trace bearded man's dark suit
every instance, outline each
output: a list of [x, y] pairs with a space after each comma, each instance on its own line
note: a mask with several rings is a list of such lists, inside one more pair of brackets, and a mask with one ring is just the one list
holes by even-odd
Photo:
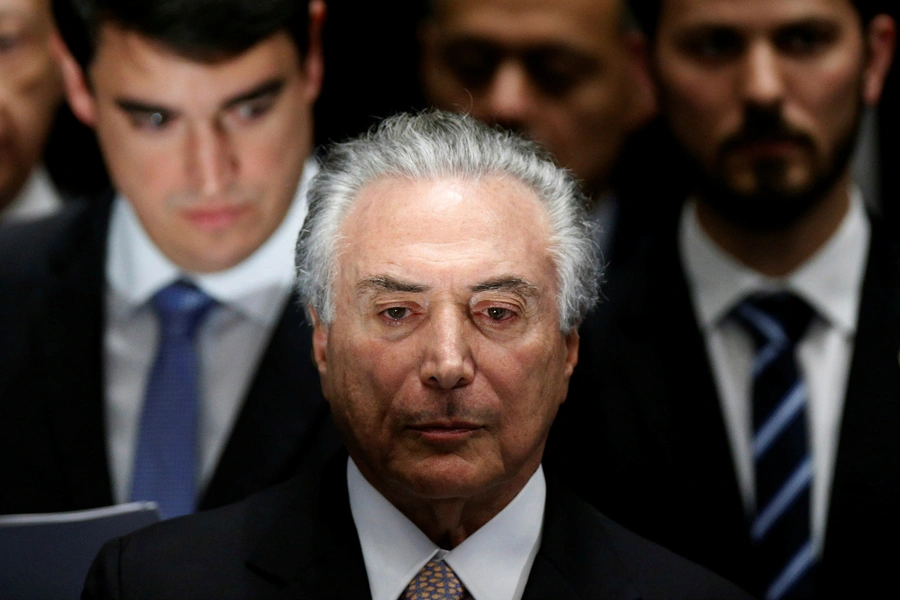
[[[580, 359], [567, 397], [551, 433], [545, 461], [548, 473], [559, 475], [587, 500], [624, 525], [745, 587], [751, 587], [752, 554], [745, 514], [705, 342], [697, 325], [674, 233], [657, 239], [650, 249], [622, 271], [629, 279], [617, 281], [607, 290], [608, 303], [590, 317], [583, 328]], [[817, 594], [821, 597], [860, 597], [893, 587], [896, 555], [893, 546], [900, 537], [900, 334], [900, 250], [876, 223], [873, 228], [845, 401], [827, 521], [824, 552], [817, 575]]]
[[[311, 472], [232, 506], [162, 523], [108, 543], [95, 561], [88, 578], [83, 599], [172, 598], [181, 600], [215, 598], [300, 598], [330, 600], [371, 598], [363, 556], [350, 508], [346, 472], [346, 453], [340, 452], [324, 469]], [[541, 544], [524, 591], [524, 600], [609, 599], [746, 599], [750, 596], [717, 576], [629, 532], [601, 515], [567, 490], [549, 480]]]
[[[106, 248], [111, 198], [100, 201], [68, 207], [63, 213], [49, 219], [8, 229], [0, 235], [0, 502], [0, 513], [68, 511], [113, 504], [104, 419], [103, 339]], [[271, 337], [210, 483], [198, 503], [201, 509], [221, 506], [290, 477], [307, 461], [324, 460], [339, 444], [320, 387], [317, 371], [311, 361], [311, 335], [295, 299], [291, 297]]]

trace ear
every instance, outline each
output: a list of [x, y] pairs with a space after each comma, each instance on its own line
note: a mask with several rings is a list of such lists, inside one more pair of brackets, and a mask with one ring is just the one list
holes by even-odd
[[329, 331], [327, 326], [322, 322], [314, 308], [309, 307], [309, 312], [312, 320], [313, 330], [313, 359], [318, 369], [324, 385], [325, 376], [327, 372], [327, 353], [328, 337]]
[[631, 30], [623, 33], [623, 42], [627, 56], [633, 93], [631, 98], [632, 104], [630, 121], [633, 129], [637, 129], [645, 124], [656, 115], [658, 108], [656, 89], [650, 71], [648, 49], [645, 36], [637, 30]]
[[578, 354], [580, 341], [580, 337], [577, 328], [574, 328], [566, 334], [565, 341], [567, 354], [565, 364], [565, 373], [567, 377], [571, 376], [578, 361]]
[[307, 81], [307, 98], [311, 104], [317, 99], [321, 90], [324, 73], [324, 65], [322, 35], [327, 12], [326, 6], [323, 0], [311, 0], [309, 4], [309, 19], [308, 46], [304, 62], [304, 69]]
[[51, 52], [58, 63], [62, 73], [65, 92], [72, 111], [79, 120], [86, 125], [93, 128], [96, 122], [96, 102], [87, 82], [85, 73], [68, 49], [58, 32], [54, 32], [51, 36], [50, 43]]
[[893, 60], [897, 34], [896, 23], [890, 15], [880, 14], [873, 19], [869, 25], [867, 32], [868, 60], [863, 76], [863, 86], [862, 90], [864, 102], [870, 106], [876, 105], [880, 99], [886, 78]]

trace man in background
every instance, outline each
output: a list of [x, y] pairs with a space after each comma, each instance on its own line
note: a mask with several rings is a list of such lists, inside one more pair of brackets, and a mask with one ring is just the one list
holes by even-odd
[[54, 30], [49, 0], [0, 0], [0, 223], [7, 224], [36, 218], [56, 212], [61, 206], [61, 198], [41, 161], [56, 112], [63, 99], [62, 78], [51, 51], [51, 40]]
[[[898, 341], [900, 337], [900, 254], [878, 222], [866, 213], [862, 196], [851, 180], [850, 161], [863, 107], [877, 105], [893, 55], [896, 27], [893, 19], [863, 0], [663, 0], [635, 3], [635, 13], [646, 28], [663, 113], [683, 155], [690, 159], [693, 189], [677, 223], [638, 259], [624, 289], [584, 334], [593, 344], [592, 369], [579, 372], [550, 448], [562, 450], [554, 463], [586, 497], [642, 534], [722, 574], [766, 599], [874, 596], [893, 584], [893, 556], [880, 542], [900, 534], [900, 478]], [[585, 457], [595, 469], [581, 469]]]
[[332, 448], [330, 421], [310, 356], [311, 344], [300, 308], [291, 294], [293, 247], [306, 213], [305, 187], [315, 170], [312, 154], [312, 109], [322, 78], [320, 35], [325, 6], [319, 1], [189, 0], [58, 0], [54, 6], [62, 38], [55, 41], [73, 114], [95, 130], [115, 189], [115, 196], [34, 224], [13, 229], [0, 239], [0, 346], [3, 358], [0, 368], [0, 468], [4, 482], [0, 512], [38, 512], [80, 509], [133, 500], [155, 500], [165, 518], [231, 502], [289, 476], [322, 447]]
[[642, 59], [643, 38], [630, 19], [621, 0], [436, 0], [422, 30], [423, 47], [422, 79], [427, 99], [440, 108], [469, 113], [481, 120], [522, 132], [551, 151], [561, 165], [572, 170], [583, 183], [592, 201], [592, 218], [599, 226], [597, 237], [606, 258], [624, 253], [634, 236], [621, 227], [620, 212], [628, 212], [627, 200], [617, 198], [612, 184], [614, 167], [627, 137], [654, 114], [654, 100], [648, 75]]

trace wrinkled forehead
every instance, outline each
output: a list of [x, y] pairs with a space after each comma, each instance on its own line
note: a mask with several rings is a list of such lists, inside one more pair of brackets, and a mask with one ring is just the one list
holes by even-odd
[[542, 274], [550, 253], [550, 226], [546, 209], [530, 189], [513, 177], [489, 176], [477, 179], [443, 178], [416, 181], [396, 178], [380, 179], [364, 187], [345, 216], [340, 230], [339, 269], [344, 271], [349, 269], [371, 271], [394, 268], [409, 271], [406, 275], [427, 277], [439, 274], [461, 274], [465, 269], [507, 271], [514, 267], [523, 273]]

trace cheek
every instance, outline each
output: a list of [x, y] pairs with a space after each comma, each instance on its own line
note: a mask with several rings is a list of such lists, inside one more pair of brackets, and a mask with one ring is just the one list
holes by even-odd
[[57, 74], [42, 63], [41, 65], [29, 65], [4, 81], [0, 81], [0, 118], [4, 119], [8, 135], [16, 138], [17, 153], [21, 154], [30, 161], [36, 159], [47, 136], [53, 120], [53, 112], [61, 101], [62, 97]]
[[789, 105], [785, 110], [787, 119], [806, 131], [824, 145], [831, 145], [837, 137], [844, 135], [847, 130], [854, 125], [861, 107], [861, 80], [857, 73], [844, 69], [819, 72], [814, 79], [808, 74], [799, 73], [795, 89], [797, 89], [797, 101], [793, 107]]
[[165, 195], [164, 190], [177, 184], [181, 179], [184, 172], [184, 166], [180, 160], [182, 153], [175, 141], [155, 140], [151, 141], [145, 140], [115, 115], [99, 115], [96, 132], [105, 161], [116, 188], [131, 198], [154, 198]]
[[503, 356], [493, 358], [491, 370], [485, 373], [502, 405], [503, 422], [510, 440], [517, 445], [532, 445], [535, 440], [551, 423], [566, 393], [565, 354], [563, 347], [547, 349], [545, 340], [516, 352], [510, 352]]
[[[340, 403], [338, 409], [353, 419], [359, 429], [375, 429], [385, 422], [396, 399], [415, 373], [413, 359], [410, 355], [399, 352], [391, 345], [386, 345], [371, 341], [362, 341], [340, 346], [329, 345], [328, 387], [334, 402]], [[331, 344], [334, 344], [335, 336], [332, 332]]]
[[681, 143], [702, 157], [713, 156], [718, 145], [726, 137], [734, 133], [740, 128], [743, 116], [743, 106], [734, 92], [733, 75], [727, 72], [712, 73], [694, 68], [671, 59], [661, 59], [656, 66], [657, 80], [666, 121], [670, 124]]

